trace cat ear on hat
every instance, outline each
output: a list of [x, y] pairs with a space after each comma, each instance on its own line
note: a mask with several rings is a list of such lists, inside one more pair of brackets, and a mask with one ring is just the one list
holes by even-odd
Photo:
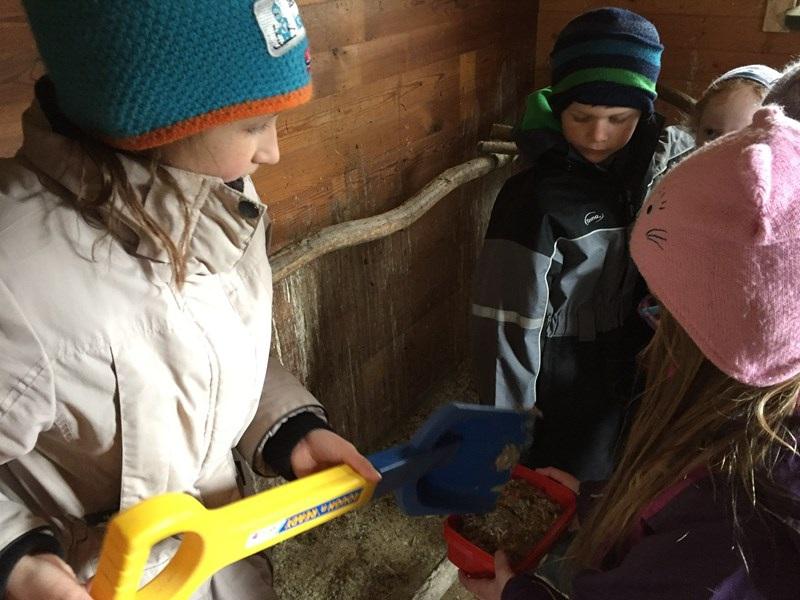
[[765, 245], [796, 239], [800, 230], [800, 211], [796, 210], [800, 187], [797, 174], [800, 169], [800, 123], [785, 116], [779, 107], [771, 106], [758, 111], [754, 116], [751, 128], [753, 135], [760, 137], [742, 150], [739, 174], [750, 191], [755, 213], [755, 230], [752, 234], [755, 243]]
[[[741, 162], [741, 176], [750, 191], [749, 198], [752, 199], [754, 212], [754, 241], [759, 244], [768, 244], [772, 240], [774, 233], [768, 214], [771, 197], [772, 185], [772, 152], [769, 146], [762, 144], [749, 146], [742, 151]], [[745, 210], [748, 208], [742, 205], [741, 210]]]

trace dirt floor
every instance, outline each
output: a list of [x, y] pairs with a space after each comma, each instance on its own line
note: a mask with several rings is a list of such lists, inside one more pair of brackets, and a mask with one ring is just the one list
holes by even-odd
[[[442, 517], [408, 518], [397, 508], [393, 496], [385, 497], [274, 547], [270, 552], [275, 568], [275, 586], [281, 600], [410, 600], [443, 558], [446, 550], [442, 535]], [[467, 368], [463, 368], [448, 380], [442, 382], [426, 396], [422, 410], [412, 421], [409, 431], [401, 433], [401, 440], [407, 438], [435, 407], [452, 401], [475, 402], [476, 396], [470, 385]], [[442, 597], [449, 600], [471, 600], [472, 596], [457, 583]]]

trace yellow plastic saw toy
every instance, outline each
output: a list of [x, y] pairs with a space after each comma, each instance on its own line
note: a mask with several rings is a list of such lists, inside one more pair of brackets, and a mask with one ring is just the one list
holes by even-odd
[[[338, 466], [266, 491], [221, 508], [208, 510], [189, 494], [173, 493], [151, 498], [119, 514], [109, 524], [90, 595], [96, 600], [186, 600], [207, 579], [223, 567], [364, 505], [372, 498], [394, 490], [401, 508], [409, 515], [484, 512], [493, 509], [499, 488], [508, 478], [515, 460], [508, 461], [509, 454], [517, 456], [528, 440], [528, 417], [521, 412], [464, 404], [450, 404], [440, 409], [420, 428], [408, 444], [393, 447], [368, 457], [384, 478], [376, 485], [368, 483], [347, 465]], [[152, 547], [162, 540], [180, 534], [182, 541], [177, 553], [158, 576], [140, 589], [140, 581]]]

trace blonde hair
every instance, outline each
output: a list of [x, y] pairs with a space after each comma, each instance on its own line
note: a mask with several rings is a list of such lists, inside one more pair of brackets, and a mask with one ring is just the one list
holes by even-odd
[[723, 94], [729, 93], [738, 88], [742, 87], [751, 89], [755, 93], [757, 98], [762, 102], [770, 90], [762, 84], [752, 80], [740, 77], [733, 77], [712, 84], [705, 90], [694, 106], [692, 113], [689, 117], [685, 126], [692, 134], [696, 136], [700, 121], [705, 110], [712, 99]]
[[657, 332], [643, 354], [646, 388], [618, 466], [607, 486], [605, 495], [599, 500], [571, 546], [570, 555], [579, 567], [599, 568], [606, 553], [621, 552], [634, 529], [639, 513], [663, 491], [699, 468], [708, 469], [715, 479], [726, 483], [732, 494], [731, 501], [735, 516], [742, 501], [757, 510], [768, 486], [763, 478], [781, 451], [797, 452], [797, 441], [787, 426], [788, 419], [795, 413], [800, 389], [800, 376], [767, 388], [756, 388], [737, 382], [720, 371], [706, 359], [691, 339], [671, 316], [664, 310]]

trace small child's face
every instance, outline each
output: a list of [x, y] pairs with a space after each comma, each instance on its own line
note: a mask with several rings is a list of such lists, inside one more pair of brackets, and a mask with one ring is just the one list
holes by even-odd
[[160, 148], [160, 159], [165, 164], [185, 170], [206, 175], [220, 177], [224, 182], [233, 181], [247, 175], [253, 174], [261, 164], [276, 164], [280, 157], [276, 127], [277, 115], [265, 115], [236, 121], [209, 129], [193, 136], [171, 143]]
[[625, 107], [614, 107], [590, 105], [573, 102], [561, 113], [561, 119], [563, 135], [572, 147], [591, 163], [598, 163], [602, 162], [624, 147], [630, 140], [635, 130], [641, 115], [641, 110]]
[[725, 134], [743, 129], [751, 123], [753, 114], [761, 107], [761, 99], [751, 85], [741, 84], [715, 95], [709, 99], [699, 118], [695, 138], [698, 147]]

